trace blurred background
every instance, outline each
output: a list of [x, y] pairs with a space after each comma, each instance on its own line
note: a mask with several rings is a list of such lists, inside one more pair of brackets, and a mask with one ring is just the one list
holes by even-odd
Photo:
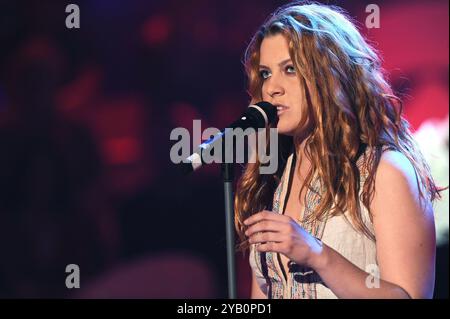
[[[0, 298], [64, 297], [72, 298], [227, 298], [226, 277], [225, 225], [222, 184], [218, 165], [211, 165], [186, 178], [179, 178], [170, 163], [169, 152], [174, 142], [168, 138], [174, 127], [184, 127], [191, 131], [193, 119], [202, 119], [202, 130], [211, 127], [221, 128], [233, 121], [247, 106], [246, 82], [242, 61], [244, 51], [251, 37], [269, 13], [287, 1], [263, 0], [191, 1], [105, 0], [76, 1], [24, 0], [16, 1], [0, 0]], [[342, 6], [358, 21], [360, 30], [380, 51], [393, 88], [404, 99], [404, 114], [412, 125], [439, 185], [448, 186], [449, 4], [447, 0], [415, 1], [375, 1], [380, 9], [380, 29], [365, 28], [366, 8], [372, 1], [347, 1], [324, 2]], [[435, 298], [448, 298], [448, 190], [443, 200], [435, 205], [438, 250]], [[247, 298], [250, 292], [250, 271], [246, 256], [237, 253], [238, 297]], [[67, 264], [78, 264], [81, 274], [80, 289], [68, 289], [65, 284]], [[66, 5], [76, 3], [80, 10], [80, 29], [66, 29]]]

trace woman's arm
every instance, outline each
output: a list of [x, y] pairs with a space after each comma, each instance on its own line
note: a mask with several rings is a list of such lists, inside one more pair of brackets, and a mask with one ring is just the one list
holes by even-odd
[[336, 251], [318, 241], [288, 216], [267, 211], [263, 211], [253, 215], [243, 222], [249, 227], [246, 232], [250, 244], [258, 244], [256, 249], [261, 252], [280, 252], [296, 263], [306, 265], [316, 270], [327, 286], [340, 298], [432, 298], [434, 286], [435, 260], [435, 234], [433, 210], [429, 202], [424, 203], [419, 200], [419, 190], [414, 169], [408, 159], [400, 153], [388, 151], [383, 154], [375, 176], [375, 192], [370, 207], [373, 214], [374, 229], [376, 238], [377, 258], [380, 278], [378, 287], [373, 287], [377, 282], [372, 280], [371, 275], [353, 264]]
[[322, 250], [311, 259], [312, 266], [318, 273], [330, 289], [340, 298], [433, 298], [435, 267], [435, 234], [433, 210], [430, 203], [424, 203], [419, 200], [418, 185], [413, 167], [406, 157], [398, 152], [384, 152], [376, 173], [374, 198], [371, 203], [371, 209], [374, 216], [374, 224], [379, 272], [381, 278], [379, 288], [368, 288], [365, 283], [369, 274], [355, 266], [334, 250], [324, 245]]

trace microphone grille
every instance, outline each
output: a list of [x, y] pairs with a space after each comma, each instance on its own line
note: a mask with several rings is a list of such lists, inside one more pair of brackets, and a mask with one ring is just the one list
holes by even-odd
[[262, 101], [254, 104], [260, 108], [264, 113], [263, 115], [266, 115], [263, 117], [267, 118], [267, 124], [273, 124], [276, 122], [277, 118], [277, 110], [275, 106], [270, 103], [265, 101]]

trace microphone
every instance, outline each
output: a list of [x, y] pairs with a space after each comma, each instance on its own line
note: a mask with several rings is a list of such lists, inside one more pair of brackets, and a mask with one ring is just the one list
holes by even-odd
[[[224, 141], [226, 136], [233, 133], [233, 129], [242, 129], [238, 132], [241, 132], [248, 128], [252, 128], [256, 130], [260, 128], [265, 128], [268, 124], [273, 124], [278, 120], [276, 107], [268, 102], [262, 101], [251, 105], [250, 105], [240, 117], [240, 118], [232, 123], [225, 129], [201, 144], [194, 153], [180, 163], [182, 172], [188, 174], [200, 168], [204, 163], [203, 154], [205, 151], [222, 144]], [[239, 139], [239, 135], [234, 135]]]

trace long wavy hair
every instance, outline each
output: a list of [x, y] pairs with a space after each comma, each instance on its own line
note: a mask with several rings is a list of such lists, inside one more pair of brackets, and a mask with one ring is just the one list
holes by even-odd
[[[345, 12], [339, 7], [307, 2], [295, 2], [279, 8], [267, 19], [253, 37], [245, 52], [244, 63], [248, 79], [248, 92], [253, 102], [262, 100], [262, 78], [259, 72], [260, 46], [265, 37], [281, 34], [288, 40], [290, 57], [294, 64], [305, 94], [304, 102], [307, 107], [307, 115], [312, 124], [312, 131], [305, 140], [305, 154], [311, 162], [312, 167], [302, 187], [310, 187], [313, 176], [317, 175], [326, 192], [321, 195], [321, 201], [312, 214], [302, 220], [303, 224], [348, 212], [351, 221], [358, 231], [375, 240], [374, 234], [369, 230], [361, 215], [360, 200], [367, 209], [371, 220], [370, 203], [374, 193], [374, 176], [381, 157], [383, 145], [398, 151], [407, 157], [416, 171], [421, 198], [432, 201], [440, 195], [431, 175], [430, 170], [412, 136], [408, 123], [402, 116], [402, 102], [394, 93], [387, 81], [377, 52], [363, 37]], [[238, 248], [245, 251], [249, 246], [245, 236], [243, 221], [251, 215], [270, 206], [288, 157], [294, 146], [297, 151], [301, 142], [299, 135], [306, 122], [304, 117], [293, 137], [279, 135], [279, 162], [278, 171], [271, 175], [259, 174], [260, 162], [248, 163], [238, 182], [235, 200], [235, 224], [240, 240]], [[372, 150], [364, 161], [367, 174], [360, 197], [360, 172], [356, 161], [367, 147]]]

